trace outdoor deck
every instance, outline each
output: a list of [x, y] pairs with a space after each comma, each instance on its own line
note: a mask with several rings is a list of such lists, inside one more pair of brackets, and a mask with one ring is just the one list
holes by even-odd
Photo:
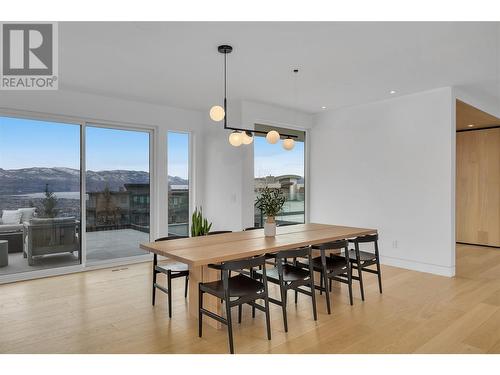
[[[86, 235], [87, 247], [87, 264], [97, 263], [101, 261], [143, 255], [147, 253], [139, 248], [139, 243], [149, 241], [149, 234], [132, 229], [120, 229], [120, 230], [89, 232]], [[44, 256], [35, 258], [35, 264], [29, 267], [27, 259], [20, 253], [9, 254], [9, 265], [5, 267], [0, 267], [0, 276], [5, 275], [59, 267], [70, 266], [79, 264], [77, 253], [71, 254], [57, 254]]]

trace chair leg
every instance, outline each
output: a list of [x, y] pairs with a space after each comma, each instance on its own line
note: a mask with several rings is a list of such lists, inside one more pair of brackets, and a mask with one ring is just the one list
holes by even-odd
[[242, 316], [242, 304], [238, 305], [238, 324], [241, 324]]
[[351, 268], [349, 263], [347, 272], [348, 276], [348, 286], [350, 303], [351, 307], [353, 304], [353, 300], [352, 283], [352, 266]]
[[295, 291], [295, 304], [299, 303], [298, 302], [298, 293], [299, 292]]
[[377, 257], [377, 272], [379, 288], [379, 291], [382, 295], [382, 286], [381, 273], [381, 269], [379, 260]]
[[233, 335], [232, 329], [232, 325], [231, 310], [229, 297], [226, 301], [225, 299], [226, 313], [227, 325], [228, 329], [228, 333], [230, 352], [232, 354], [234, 354]]
[[270, 324], [269, 299], [267, 293], [267, 291], [264, 297], [265, 307], [266, 322], [267, 334], [268, 340], [271, 340], [271, 329]]
[[173, 317], [172, 316], [172, 291], [171, 284], [172, 280], [171, 276], [171, 272], [172, 271], [168, 270], [167, 275], [167, 286], [168, 294], [167, 292], [168, 302], [168, 308], [169, 318]]
[[202, 337], [202, 317], [203, 315], [201, 310], [203, 306], [203, 293], [199, 287], [199, 328], [199, 337]]
[[254, 305], [252, 305], [252, 318], [255, 318], [255, 315], [256, 309]]
[[152, 304], [154, 307], [155, 303], [156, 289], [155, 284], [157, 280], [157, 273], [155, 269], [155, 267], [157, 264], [157, 256], [158, 255], [154, 254], [153, 261], [153, 275], [152, 294]]
[[361, 265], [359, 264], [357, 264], [357, 268], [359, 280], [360, 289], [362, 301], [364, 301], [364, 289], [362, 275]]
[[332, 289], [332, 279], [329, 279], [329, 290], [331, 293]]
[[325, 293], [327, 305], [327, 312], [330, 316], [331, 312], [330, 299], [328, 287], [328, 278], [326, 269], [324, 269], [322, 273], [322, 279], [324, 282], [325, 288]]
[[314, 280], [315, 279], [311, 278], [310, 283], [311, 293], [313, 309], [313, 315], [315, 322], [317, 319], [317, 311], [315, 293], [315, 287]]
[[323, 274], [321, 271], [320, 278], [320, 294], [321, 296], [323, 292], [322, 288], [323, 290]]
[[186, 299], [187, 298], [188, 288], [189, 276], [186, 276], [185, 281], [185, 291], [184, 295]]
[[284, 327], [285, 332], [288, 332], [287, 318], [286, 307], [287, 304], [286, 289], [284, 285], [280, 285], [281, 300], [283, 317]]

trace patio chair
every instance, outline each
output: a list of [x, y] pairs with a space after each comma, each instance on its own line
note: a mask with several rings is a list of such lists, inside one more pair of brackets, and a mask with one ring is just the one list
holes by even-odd
[[40, 218], [32, 219], [26, 224], [25, 235], [25, 243], [24, 256], [28, 258], [28, 262], [31, 267], [34, 263], [34, 257], [43, 256], [53, 254], [78, 252], [78, 258], [81, 262], [81, 252], [78, 233], [78, 226], [79, 222], [73, 217], [65, 218]]

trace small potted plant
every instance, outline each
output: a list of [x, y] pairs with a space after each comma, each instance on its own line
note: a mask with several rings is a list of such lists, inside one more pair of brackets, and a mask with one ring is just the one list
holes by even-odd
[[213, 223], [209, 223], [207, 219], [203, 217], [203, 215], [202, 208], [198, 209], [196, 206], [195, 210], [192, 215], [191, 234], [192, 237], [199, 236], [203, 236], [208, 234], [211, 228], [212, 224]]
[[265, 236], [272, 237], [276, 235], [276, 226], [275, 217], [281, 210], [285, 202], [286, 198], [283, 192], [279, 189], [265, 187], [256, 199], [255, 205], [266, 217], [266, 221], [264, 224], [264, 232]]

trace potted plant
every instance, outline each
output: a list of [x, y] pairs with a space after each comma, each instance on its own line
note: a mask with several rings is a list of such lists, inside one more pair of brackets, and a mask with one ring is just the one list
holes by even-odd
[[212, 223], [209, 223], [207, 219], [203, 217], [202, 208], [198, 209], [196, 206], [195, 210], [192, 215], [191, 232], [191, 237], [207, 235], [211, 229]]
[[264, 224], [264, 234], [271, 237], [276, 235], [276, 226], [275, 217], [281, 210], [285, 202], [286, 198], [283, 192], [279, 189], [265, 187], [256, 199], [255, 205], [266, 217], [266, 221]]

